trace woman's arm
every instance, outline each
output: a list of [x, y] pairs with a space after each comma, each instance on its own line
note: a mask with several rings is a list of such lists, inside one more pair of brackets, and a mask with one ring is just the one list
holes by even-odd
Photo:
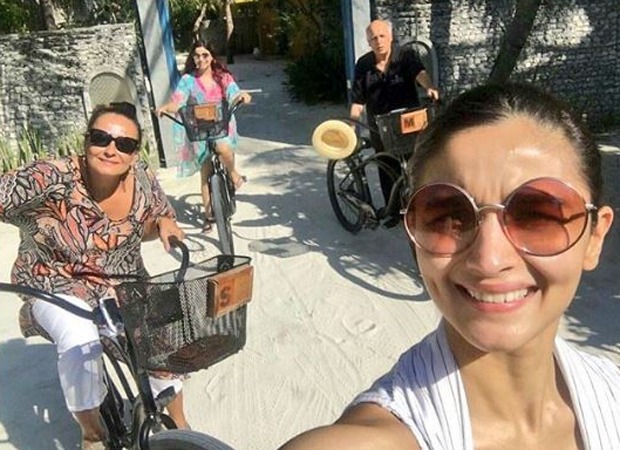
[[366, 403], [355, 406], [346, 411], [340, 419], [333, 425], [317, 428], [301, 434], [284, 445], [280, 450], [313, 450], [317, 449], [326, 450], [421, 450], [412, 432], [390, 412], [375, 404]]
[[166, 251], [170, 251], [169, 237], [174, 236], [180, 240], [184, 240], [185, 234], [176, 221], [176, 215], [174, 210], [161, 186], [157, 180], [155, 175], [152, 171], [145, 167], [145, 169], [150, 186], [150, 191], [152, 194], [152, 203], [150, 209], [149, 217], [146, 222], [144, 228], [143, 240], [152, 240], [158, 237], [161, 239]]

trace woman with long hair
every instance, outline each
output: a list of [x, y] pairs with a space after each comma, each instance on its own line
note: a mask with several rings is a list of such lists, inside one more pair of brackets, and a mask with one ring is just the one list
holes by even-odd
[[[193, 43], [186, 61], [183, 74], [172, 96], [171, 101], [157, 109], [159, 115], [165, 112], [174, 113], [187, 104], [222, 103], [232, 104], [239, 96], [243, 102], [250, 103], [251, 95], [241, 90], [225, 65], [218, 61], [212, 45], [204, 40], [198, 40]], [[182, 177], [190, 176], [199, 170], [201, 174], [201, 191], [205, 212], [204, 231], [211, 231], [214, 222], [211, 209], [208, 181], [212, 168], [209, 162], [209, 149], [205, 142], [188, 142], [183, 126], [175, 125], [174, 139], [178, 157], [178, 175]], [[244, 176], [239, 174], [235, 167], [235, 160], [233, 150], [238, 144], [238, 137], [235, 118], [231, 117], [227, 136], [216, 139], [216, 150], [229, 173], [236, 189], [239, 189], [246, 180]]]

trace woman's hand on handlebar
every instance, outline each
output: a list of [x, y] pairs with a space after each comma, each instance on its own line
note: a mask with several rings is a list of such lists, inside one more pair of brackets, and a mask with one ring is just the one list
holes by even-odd
[[171, 102], [168, 103], [163, 105], [158, 108], [155, 109], [155, 113], [156, 113], [158, 117], [162, 117], [163, 115], [168, 114], [172, 115], [176, 114], [179, 108], [179, 106]]
[[160, 217], [157, 221], [157, 226], [159, 237], [163, 244], [166, 251], [169, 252], [171, 249], [170, 239], [175, 238], [182, 241], [185, 237], [184, 231], [180, 228], [174, 219], [169, 217]]
[[243, 91], [240, 91], [234, 99], [233, 103], [245, 103], [247, 104], [251, 102], [252, 98], [251, 94], [247, 92]]

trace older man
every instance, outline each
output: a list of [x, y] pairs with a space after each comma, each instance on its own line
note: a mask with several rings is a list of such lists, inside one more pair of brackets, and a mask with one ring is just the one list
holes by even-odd
[[[392, 28], [390, 22], [383, 20], [373, 20], [366, 29], [367, 40], [372, 50], [358, 59], [355, 68], [355, 76], [352, 91], [352, 103], [349, 114], [352, 119], [359, 119], [365, 106], [370, 127], [376, 127], [375, 116], [396, 109], [414, 107], [420, 105], [416, 83], [423, 87], [431, 99], [438, 100], [439, 94], [424, 66], [413, 49], [396, 45], [393, 41]], [[394, 181], [390, 173], [381, 170], [379, 174], [384, 199], [387, 204]], [[378, 152], [384, 152], [384, 147], [377, 132], [371, 132], [370, 138], [374, 149]], [[391, 215], [382, 225], [389, 227], [399, 223], [398, 211], [390, 211]], [[390, 172], [399, 173], [400, 169], [398, 162], [386, 158], [386, 162], [392, 166]]]

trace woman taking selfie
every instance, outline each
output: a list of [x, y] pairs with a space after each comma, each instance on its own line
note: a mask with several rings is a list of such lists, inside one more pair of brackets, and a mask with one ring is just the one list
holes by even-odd
[[620, 370], [610, 360], [580, 352], [557, 335], [560, 320], [574, 298], [583, 271], [593, 270], [598, 264], [604, 240], [612, 224], [613, 211], [602, 199], [601, 155], [587, 130], [563, 103], [528, 85], [480, 86], [461, 95], [433, 121], [417, 143], [409, 174], [415, 190], [405, 214], [405, 223], [427, 291], [443, 317], [437, 329], [402, 355], [392, 369], [356, 398], [334, 425], [306, 432], [282, 447], [287, 450], [300, 449], [492, 449], [599, 450], [620, 448]]

